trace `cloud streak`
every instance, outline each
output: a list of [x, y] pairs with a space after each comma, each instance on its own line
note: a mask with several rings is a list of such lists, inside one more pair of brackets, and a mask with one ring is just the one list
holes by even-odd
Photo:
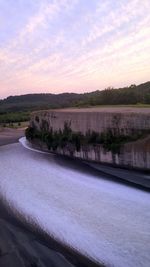
[[[149, 40], [150, 32], [150, 17], [149, 12], [150, 4], [149, 0], [143, 0], [142, 5], [140, 0], [120, 0], [122, 1], [107, 0], [103, 2], [96, 0], [92, 1], [76, 0], [71, 1], [67, 0], [56, 0], [52, 1], [48, 0], [39, 0], [31, 15], [26, 5], [31, 0], [23, 0], [21, 9], [26, 8], [23, 22], [14, 20], [18, 23], [16, 33], [9, 39], [9, 33], [5, 41], [5, 46], [0, 45], [0, 86], [1, 98], [11, 94], [17, 94], [33, 92], [51, 92], [74, 91], [78, 92], [85, 91], [90, 91], [103, 88], [109, 86], [121, 86], [132, 83], [140, 83], [149, 80], [150, 52], [150, 44]], [[5, 1], [1, 0], [0, 5], [1, 11], [6, 12]], [[19, 12], [19, 0], [15, 2], [17, 12]], [[4, 18], [2, 29], [7, 29]], [[11, 8], [8, 3], [7, 9]]]

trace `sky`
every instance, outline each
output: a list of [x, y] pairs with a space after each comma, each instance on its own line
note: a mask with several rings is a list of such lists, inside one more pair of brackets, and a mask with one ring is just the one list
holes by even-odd
[[99, 90], [109, 87], [121, 87], [132, 84], [138, 84], [150, 80], [150, 0], [43, 0], [0, 0], [0, 99], [10, 95], [14, 95], [32, 93], [47, 93], [76, 92], [76, 93]]

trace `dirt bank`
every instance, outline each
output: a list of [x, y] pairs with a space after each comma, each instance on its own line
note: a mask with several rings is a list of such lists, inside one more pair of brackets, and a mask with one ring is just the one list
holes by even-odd
[[23, 135], [24, 137], [25, 128], [20, 128], [16, 129], [10, 128], [4, 128], [0, 127], [0, 146], [9, 144], [13, 143], [18, 142], [18, 139], [22, 137]]

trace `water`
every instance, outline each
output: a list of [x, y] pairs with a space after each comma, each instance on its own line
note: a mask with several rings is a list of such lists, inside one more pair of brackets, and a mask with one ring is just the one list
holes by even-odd
[[11, 145], [0, 147], [0, 193], [16, 215], [21, 216], [27, 222], [43, 230], [49, 235], [61, 242], [72, 247], [91, 258], [108, 266], [141, 266], [146, 267], [150, 266], [150, 197], [149, 193], [111, 181], [97, 175], [85, 166], [76, 162], [58, 157], [54, 155], [45, 153], [37, 153], [37, 151], [31, 151], [25, 148], [20, 144], [15, 144]]

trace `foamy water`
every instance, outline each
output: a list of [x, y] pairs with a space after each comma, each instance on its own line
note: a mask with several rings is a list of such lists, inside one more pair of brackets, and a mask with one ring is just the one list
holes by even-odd
[[[86, 166], [81, 168], [77, 163], [61, 159], [55, 155], [43, 154], [28, 150], [20, 144], [14, 144], [0, 147], [0, 195], [5, 199], [16, 214], [21, 214], [26, 221], [37, 226], [56, 239], [80, 251], [84, 254], [97, 261], [104, 263], [108, 266], [141, 266], [146, 267], [150, 266], [150, 197], [149, 193], [104, 179], [101, 177], [96, 177], [93, 173], [87, 172]], [[25, 139], [22, 140], [25, 146]]]

